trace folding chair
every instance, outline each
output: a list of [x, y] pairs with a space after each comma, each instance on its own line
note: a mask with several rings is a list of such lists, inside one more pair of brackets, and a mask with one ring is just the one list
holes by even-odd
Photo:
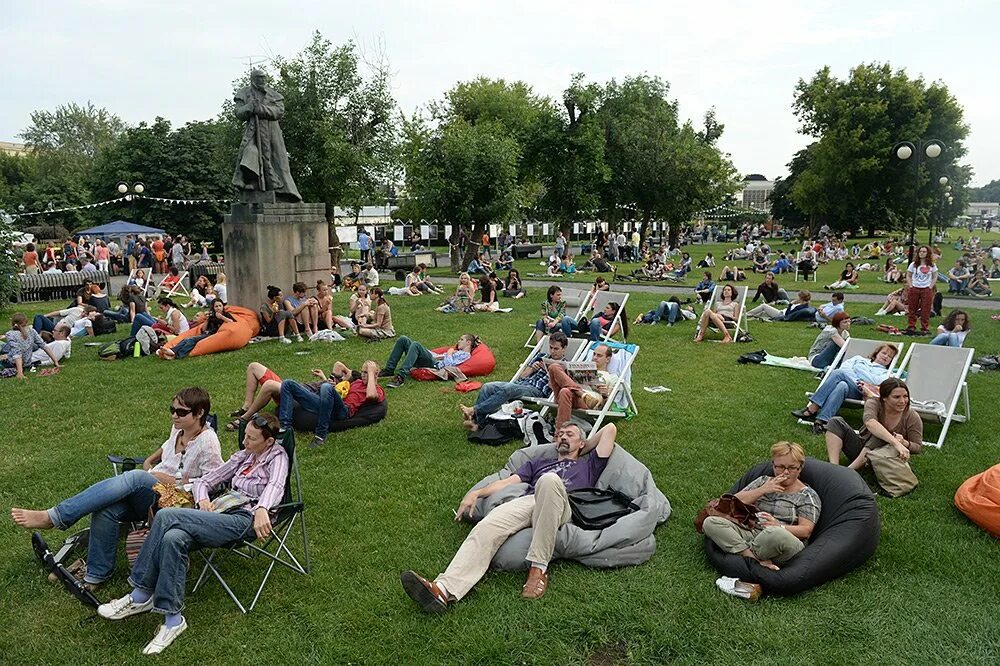
[[[840, 367], [843, 361], [853, 357], [860, 356], [870, 357], [878, 348], [885, 344], [891, 345], [897, 348], [897, 353], [890, 364], [889, 369], [893, 374], [898, 374], [898, 370], [894, 370], [902, 357], [905, 347], [905, 343], [900, 343], [849, 337], [829, 367], [825, 370], [817, 388], [825, 383], [832, 372]], [[864, 400], [848, 399], [843, 403], [855, 406], [863, 406]], [[806, 397], [811, 397], [815, 392], [806, 392]]]
[[145, 269], [135, 268], [130, 271], [127, 282], [128, 285], [134, 285], [137, 279], [136, 274], [141, 271], [143, 275], [142, 279], [143, 283], [141, 287], [143, 298], [149, 298], [150, 294], [155, 292], [156, 288], [153, 284], [151, 269]]
[[[745, 302], [748, 294], [748, 286], [744, 285], [734, 285], [737, 292], [737, 296], [736, 300], [739, 305], [739, 315], [736, 321], [732, 323], [727, 322], [727, 330], [735, 341], [743, 333], [748, 333], [748, 321]], [[725, 285], [717, 285], [714, 290], [709, 300], [705, 305], [703, 311], [712, 308], [718, 298], [720, 298], [722, 289]], [[719, 332], [717, 327], [710, 324], [708, 328], [714, 331]]]
[[[308, 574], [310, 570], [308, 543], [301, 484], [295, 449], [294, 431], [288, 430], [282, 440], [275, 444], [284, 447], [289, 459], [289, 469], [282, 502], [272, 510], [272, 533], [262, 546], [256, 543], [256, 534], [252, 532], [242, 539], [220, 547], [201, 551], [204, 562], [204, 566], [191, 592], [196, 592], [206, 579], [206, 575], [211, 572], [243, 614], [253, 610], [276, 564], [280, 564], [300, 574]], [[260, 556], [268, 559], [268, 566], [249, 607], [245, 607], [220, 572], [220, 567], [231, 554], [250, 560]], [[288, 546], [288, 541], [297, 523], [300, 523], [304, 565], [297, 559]], [[246, 423], [240, 425], [238, 437], [241, 449]]]
[[622, 319], [629, 296], [628, 292], [597, 291], [584, 312], [592, 318], [602, 313], [608, 304], [613, 302], [618, 303], [619, 308], [607, 332], [602, 332], [601, 339], [607, 341], [625, 342], [624, 331], [622, 324]]
[[188, 275], [188, 271], [183, 271], [178, 274], [179, 278], [177, 282], [171, 285], [165, 285], [165, 283], [172, 275], [168, 273], [158, 284], [155, 292], [152, 298], [158, 298], [162, 296], [169, 297], [180, 294], [186, 297], [190, 298], [190, 293], [184, 283]]
[[[942, 429], [936, 441], [924, 441], [925, 446], [941, 447], [952, 422], [965, 422], [972, 419], [966, 378], [973, 361], [975, 350], [971, 348], [959, 348], [916, 343], [911, 345], [899, 368], [899, 374], [904, 376], [910, 393], [911, 407], [925, 419], [942, 423]], [[964, 408], [962, 413], [956, 413], [960, 398]], [[927, 403], [939, 403], [943, 409], [935, 409]]]
[[[510, 381], [515, 382], [521, 375], [535, 356], [540, 353], [548, 353], [548, 346], [549, 336], [545, 335], [531, 350], [520, 365]], [[587, 340], [580, 338], [569, 338], [566, 349], [564, 359], [568, 361], [574, 360], [586, 346]]]
[[[810, 270], [802, 270], [800, 264], [806, 260], [805, 253], [801, 252], [796, 255], [794, 262], [794, 268], [795, 274], [794, 281], [799, 281], [801, 273], [803, 281], [809, 281], [811, 275], [811, 281], [818, 282], [817, 271], [818, 266], [814, 265]], [[816, 261], [814, 257], [813, 261], [815, 265]]]
[[[574, 288], [562, 288], [562, 299], [566, 304], [566, 316], [571, 317], [577, 321], [586, 313], [591, 301], [591, 294], [589, 290]], [[528, 338], [523, 345], [526, 349], [535, 346], [534, 334], [534, 327]], [[576, 307], [575, 311], [570, 309]]]
[[[600, 409], [574, 409], [573, 414], [594, 419], [590, 432], [598, 429], [607, 418], [624, 416], [629, 413], [637, 415], [638, 409], [631, 392], [631, 369], [640, 349], [638, 345], [611, 341], [590, 341], [576, 361], [590, 361], [595, 348], [601, 345], [606, 345], [616, 352], [609, 363], [608, 371], [617, 377], [616, 382], [609, 389], [608, 398], [604, 402]], [[533, 399], [534, 402], [542, 406], [540, 414], [544, 416], [558, 405], [553, 399]]]

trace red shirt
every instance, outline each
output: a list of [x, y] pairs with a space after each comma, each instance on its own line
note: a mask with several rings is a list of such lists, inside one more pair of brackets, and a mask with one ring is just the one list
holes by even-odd
[[[361, 406], [367, 401], [367, 383], [363, 380], [359, 379], [351, 382], [349, 390], [343, 401], [348, 410], [349, 417], [353, 417]], [[376, 386], [377, 396], [376, 402], [381, 402], [385, 400], [385, 395], [381, 386]]]
[[38, 263], [38, 254], [34, 251], [29, 252], [24, 252], [22, 258], [23, 263], [27, 266], [36, 266]]

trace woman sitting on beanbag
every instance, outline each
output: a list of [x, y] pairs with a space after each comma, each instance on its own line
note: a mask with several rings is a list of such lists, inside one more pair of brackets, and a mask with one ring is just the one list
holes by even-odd
[[892, 446], [901, 460], [907, 461], [911, 454], [919, 454], [923, 447], [923, 423], [918, 413], [910, 408], [910, 398], [908, 386], [899, 378], [891, 377], [880, 383], [877, 397], [871, 397], [865, 402], [862, 428], [857, 434], [842, 417], [833, 417], [827, 424], [826, 440], [829, 462], [839, 464], [842, 450], [846, 455], [851, 469], [859, 470], [866, 465], [868, 451], [886, 446]]
[[189, 355], [200, 341], [212, 335], [216, 334], [224, 323], [237, 321], [225, 308], [225, 304], [219, 300], [214, 300], [210, 311], [205, 315], [199, 315], [197, 323], [201, 323], [202, 317], [204, 317], [204, 327], [200, 335], [193, 335], [182, 340], [172, 348], [162, 347], [156, 352], [161, 359], [170, 360], [183, 358]]
[[[790, 442], [778, 442], [770, 449], [775, 476], [760, 476], [735, 495], [739, 500], [758, 509], [756, 526], [749, 530], [722, 516], [708, 516], [703, 525], [704, 534], [725, 552], [736, 554], [755, 560], [765, 567], [775, 570], [803, 550], [820, 516], [821, 501], [816, 491], [798, 479], [806, 457], [800, 445]], [[743, 583], [734, 579], [720, 578], [717, 584], [724, 591], [753, 600], [760, 596], [760, 584]]]

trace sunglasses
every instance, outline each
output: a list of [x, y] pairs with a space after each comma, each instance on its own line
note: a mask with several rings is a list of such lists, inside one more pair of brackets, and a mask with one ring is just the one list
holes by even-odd
[[277, 437], [276, 433], [272, 430], [271, 425], [263, 416], [255, 415], [250, 422], [256, 427], [265, 432], [268, 437], [273, 438]]
[[175, 415], [181, 417], [185, 417], [190, 415], [193, 410], [186, 408], [177, 408], [171, 405], [169, 409], [171, 415]]

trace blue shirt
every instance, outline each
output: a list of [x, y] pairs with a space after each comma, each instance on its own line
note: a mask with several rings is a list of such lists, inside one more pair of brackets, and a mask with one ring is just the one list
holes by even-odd
[[456, 350], [454, 351], [450, 351], [443, 354], [443, 359], [435, 363], [435, 368], [442, 369], [445, 367], [453, 367], [457, 366], [471, 358], [471, 353], [463, 351]]
[[368, 234], [363, 231], [358, 237], [359, 246], [359, 250], [366, 251], [370, 249], [370, 238]]
[[[514, 384], [533, 387], [537, 389], [542, 393], [542, 397], [548, 397], [552, 390], [548, 380], [548, 374], [546, 369], [542, 368], [533, 372], [532, 374], [526, 377], [520, 377], [515, 380]], [[529, 366], [542, 360], [548, 356], [543, 353], [539, 353], [530, 361]]]
[[[844, 312], [845, 310], [843, 303], [835, 304], [831, 302], [820, 307], [815, 318], [818, 323], [825, 323], [833, 317], [838, 312]], [[827, 320], [820, 316], [820, 311], [826, 315]]]
[[712, 291], [715, 289], [715, 285], [713, 281], [709, 280], [702, 280], [696, 285], [695, 290], [698, 291]]

